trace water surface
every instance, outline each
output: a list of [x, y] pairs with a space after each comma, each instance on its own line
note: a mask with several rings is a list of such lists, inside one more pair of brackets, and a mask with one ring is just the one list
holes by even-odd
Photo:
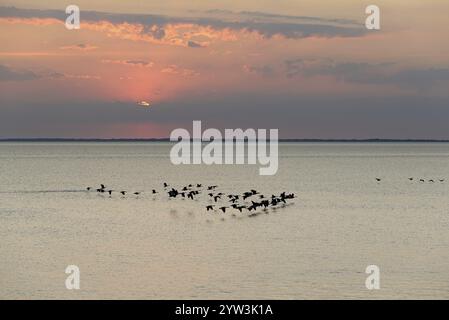
[[[170, 145], [166, 143], [0, 143], [0, 298], [77, 299], [97, 298], [152, 299], [273, 299], [360, 298], [449, 298], [449, 144], [339, 143], [281, 143], [279, 172], [274, 176], [258, 176], [258, 166], [209, 166], [203, 165], [175, 166], [168, 160]], [[290, 206], [251, 217], [246, 214], [224, 215], [206, 212], [207, 196], [200, 197], [198, 201], [170, 200], [165, 195], [151, 196], [151, 189], [161, 190], [162, 181], [177, 187], [191, 183], [218, 184], [222, 192], [242, 192], [254, 187], [267, 195], [285, 190], [300, 195]], [[143, 196], [108, 196], [85, 192], [85, 186], [97, 186], [100, 182], [115, 190], [141, 191]], [[372, 263], [381, 268], [381, 290], [371, 292], [365, 288], [365, 268]], [[81, 291], [70, 291], [65, 288], [65, 267], [75, 263], [81, 270]]]

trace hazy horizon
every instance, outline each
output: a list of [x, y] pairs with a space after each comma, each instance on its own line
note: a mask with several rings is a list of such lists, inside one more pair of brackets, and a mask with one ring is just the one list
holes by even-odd
[[[295, 138], [283, 138], [278, 140], [280, 142], [449, 142], [449, 139], [416, 139], [410, 138], [406, 139], [384, 138], [369, 138], [365, 139], [349, 138], [345, 139], [333, 138], [326, 139], [326, 138], [321, 139], [307, 138], [309, 139]], [[24, 141], [49, 141], [47, 142], [56, 141], [68, 141], [66, 142], [75, 141], [122, 141], [146, 141], [177, 142], [175, 141], [171, 141], [169, 137], [153, 138], [101, 138], [56, 138], [58, 137], [50, 138], [41, 138], [26, 137], [22, 138], [0, 138], [0, 142], [17, 141], [17, 142]], [[190, 139], [190, 141], [200, 141], [198, 140]], [[203, 143], [208, 143], [208, 141], [203, 141]], [[258, 141], [256, 140], [248, 140], [251, 141]], [[237, 140], [238, 143], [241, 140]]]

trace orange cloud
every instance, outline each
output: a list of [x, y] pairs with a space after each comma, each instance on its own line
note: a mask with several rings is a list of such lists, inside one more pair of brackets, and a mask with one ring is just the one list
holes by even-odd
[[[109, 37], [115, 37], [127, 40], [149, 42], [159, 44], [189, 47], [207, 47], [214, 41], [237, 41], [237, 32], [229, 29], [216, 30], [213, 27], [187, 23], [168, 24], [163, 26], [154, 25], [149, 27], [138, 23], [113, 23], [103, 20], [98, 22], [82, 21], [80, 28], [104, 33]], [[0, 18], [0, 23], [13, 24], [19, 24], [39, 26], [64, 25], [62, 21], [52, 18]], [[62, 47], [59, 49], [69, 49], [92, 50], [98, 47], [86, 45], [71, 45]]]
[[172, 64], [161, 70], [161, 73], [171, 74], [174, 75], [191, 76], [198, 76], [200, 73], [192, 69], [190, 69], [182, 68], [176, 65]]

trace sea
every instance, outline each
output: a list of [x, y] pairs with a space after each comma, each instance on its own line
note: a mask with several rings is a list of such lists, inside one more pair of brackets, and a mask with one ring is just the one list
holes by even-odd
[[[449, 143], [363, 143], [287, 142], [279, 144], [279, 168], [277, 174], [270, 176], [259, 175], [259, 165], [173, 165], [169, 156], [173, 145], [168, 142], [1, 142], [0, 147], [0, 299], [313, 299], [449, 299]], [[267, 199], [285, 192], [295, 194], [295, 198], [265, 210], [255, 211], [228, 209], [223, 213], [218, 207], [230, 206], [227, 194], [240, 195], [252, 189], [259, 193], [252, 198], [257, 202], [262, 193]], [[190, 184], [199, 192], [193, 200], [181, 197], [169, 198], [167, 191], [174, 187], [178, 190]], [[80, 289], [67, 289], [67, 266], [75, 266], [79, 269]], [[375, 266], [378, 289], [368, 286], [371, 274], [369, 266]], [[223, 193], [222, 198], [214, 202], [207, 187], [215, 185], [214, 194]], [[102, 183], [112, 194], [96, 192]], [[206, 211], [207, 205], [214, 205], [214, 210]]]

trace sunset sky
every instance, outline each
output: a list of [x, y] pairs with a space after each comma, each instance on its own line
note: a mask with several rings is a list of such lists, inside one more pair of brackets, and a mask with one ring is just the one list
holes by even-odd
[[[168, 137], [173, 128], [191, 128], [193, 120], [202, 120], [205, 127], [224, 128], [279, 128], [280, 138], [358, 138], [449, 139], [449, 0], [340, 0], [246, 0], [236, 1], [212, 0], [192, 1], [170, 0], [160, 1], [84, 0], [62, 1], [0, 0], [0, 138], [149, 138]], [[381, 30], [366, 30], [365, 25], [365, 7], [372, 3], [381, 8]], [[66, 5], [77, 4], [81, 11], [81, 30], [67, 30], [64, 24]]]

